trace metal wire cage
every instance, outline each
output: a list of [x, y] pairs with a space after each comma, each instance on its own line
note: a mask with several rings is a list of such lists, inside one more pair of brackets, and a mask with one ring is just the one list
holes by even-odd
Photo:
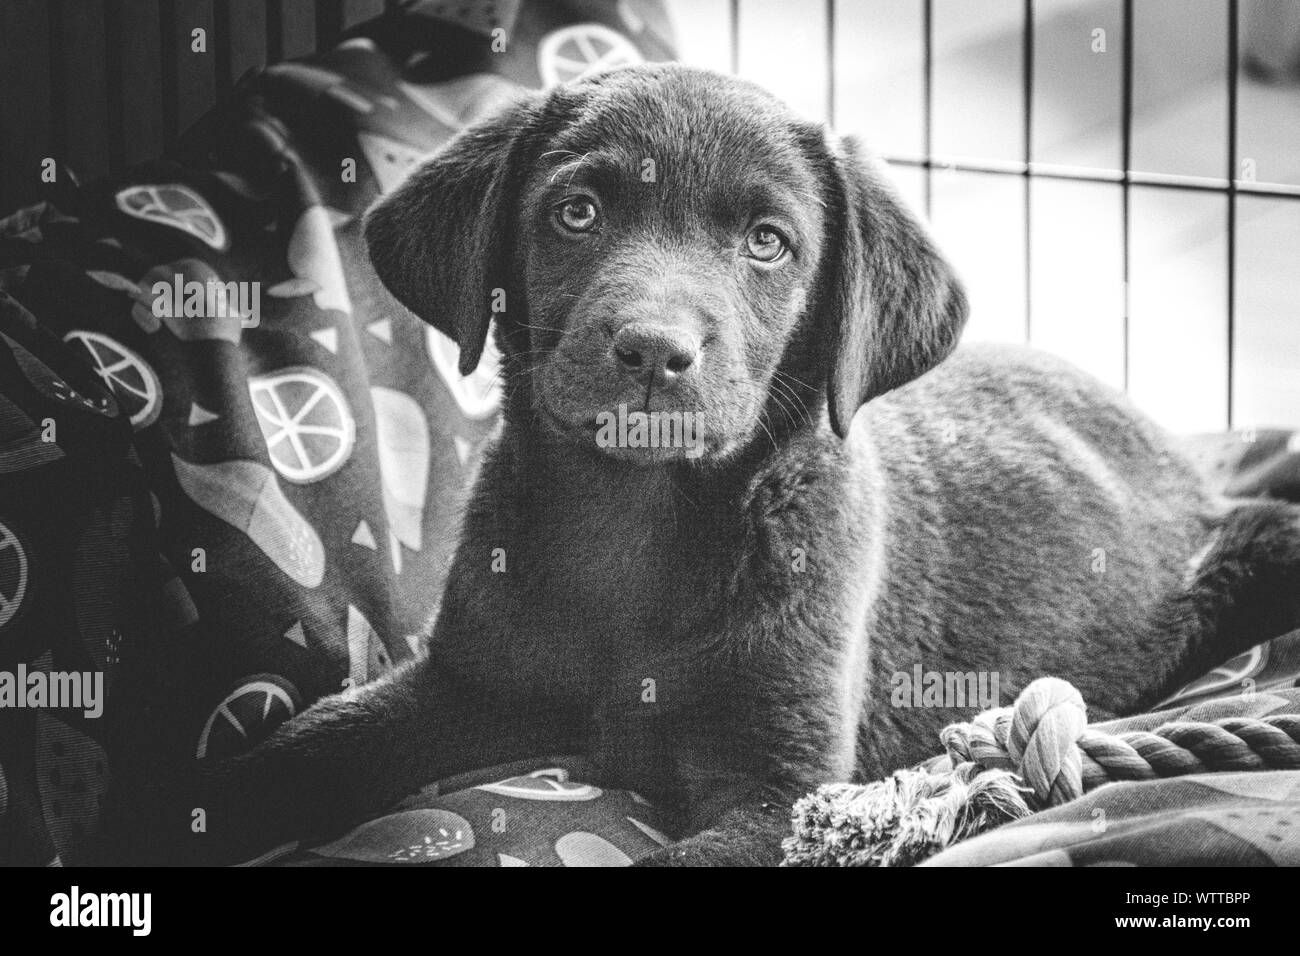
[[1026, 342], [1059, 352], [1131, 396], [1166, 425], [1182, 431], [1300, 424], [1300, 278], [1294, 250], [1300, 243], [1300, 8], [1267, 0], [830, 0], [817, 4], [790, 4], [775, 0], [671, 1], [682, 58], [740, 74], [767, 86], [807, 114], [859, 135], [891, 164], [902, 190], [928, 218], [970, 285], [975, 309], [969, 337]]

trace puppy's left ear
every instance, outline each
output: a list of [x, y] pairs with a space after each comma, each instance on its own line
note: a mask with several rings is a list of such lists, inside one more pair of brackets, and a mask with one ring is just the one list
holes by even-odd
[[462, 133], [368, 212], [364, 229], [371, 262], [384, 285], [407, 308], [457, 342], [460, 350], [459, 369], [464, 376], [473, 372], [480, 360], [492, 316], [491, 305], [498, 288], [508, 290], [507, 302], [518, 302], [512, 258], [519, 187], [530, 170], [526, 158], [543, 124], [543, 94], [530, 94], [500, 113]]
[[953, 350], [968, 315], [967, 299], [959, 279], [914, 215], [907, 208], [877, 162], [865, 156], [856, 142], [848, 138], [829, 142], [831, 238], [818, 305], [826, 333], [827, 391], [831, 424], [838, 436], [845, 438], [856, 410], [873, 398], [909, 382], [941, 362]]

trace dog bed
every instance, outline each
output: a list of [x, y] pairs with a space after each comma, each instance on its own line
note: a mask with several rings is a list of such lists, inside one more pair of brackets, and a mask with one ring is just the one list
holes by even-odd
[[[660, 4], [498, 4], [496, 21], [451, 20], [448, 5], [424, 4], [358, 31], [332, 52], [253, 72], [182, 140], [173, 155], [80, 187], [64, 182], [50, 201], [0, 219], [0, 671], [103, 673], [102, 716], [70, 708], [0, 707], [0, 864], [74, 863], [95, 828], [112, 769], [125, 761], [219, 759], [243, 751], [319, 697], [375, 678], [411, 656], [447, 573], [456, 510], [497, 417], [491, 363], [466, 380], [456, 373], [456, 346], [394, 303], [373, 278], [360, 238], [359, 215], [418, 162], [512, 90], [577, 76], [587, 50], [601, 66], [671, 56]], [[316, 846], [270, 848], [256, 862], [290, 865], [564, 865], [628, 863], [673, 838], [672, 824], [634, 793], [592, 787], [581, 764], [559, 756], [434, 783], [378, 819]], [[1229, 438], [1218, 471], [1256, 493], [1292, 493], [1297, 459], [1285, 433]], [[1300, 663], [1293, 636], [1256, 650], [1183, 692], [1182, 702], [1254, 679], [1260, 689], [1295, 685]], [[1180, 807], [1187, 819], [1214, 801], [1185, 781], [1142, 790], [1145, 808]], [[1253, 778], [1262, 802], [1296, 784], [1262, 773]], [[508, 51], [491, 55], [484, 39], [496, 25], [511, 27]], [[1077, 811], [1067, 807], [1040, 815], [1069, 829]], [[1010, 850], [979, 850], [972, 862], [1004, 858]], [[444, 60], [427, 57], [427, 49], [460, 50]], [[158, 310], [157, 283], [173, 291]]]

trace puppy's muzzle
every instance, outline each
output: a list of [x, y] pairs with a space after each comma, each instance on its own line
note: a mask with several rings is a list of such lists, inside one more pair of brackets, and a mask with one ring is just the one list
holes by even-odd
[[701, 341], [695, 333], [682, 327], [652, 322], [632, 322], [619, 329], [613, 337], [611, 351], [613, 360], [625, 375], [642, 384], [661, 390], [669, 390], [698, 368], [701, 356]]

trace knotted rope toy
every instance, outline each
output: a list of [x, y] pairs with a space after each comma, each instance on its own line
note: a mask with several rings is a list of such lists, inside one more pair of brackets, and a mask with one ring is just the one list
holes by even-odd
[[1113, 734], [1088, 725], [1085, 703], [1076, 688], [1059, 678], [1042, 678], [1028, 685], [1012, 706], [985, 711], [969, 722], [949, 725], [939, 735], [947, 754], [869, 785], [829, 784], [796, 802], [793, 812], [794, 835], [784, 841], [784, 866], [911, 866], [960, 841], [1048, 807], [1066, 803], [1108, 782], [1146, 780], [1196, 773], [1300, 768], [1300, 714], [1282, 714], [1261, 718], [1226, 718], [1210, 722], [1173, 721], [1149, 731], [1131, 730]]

